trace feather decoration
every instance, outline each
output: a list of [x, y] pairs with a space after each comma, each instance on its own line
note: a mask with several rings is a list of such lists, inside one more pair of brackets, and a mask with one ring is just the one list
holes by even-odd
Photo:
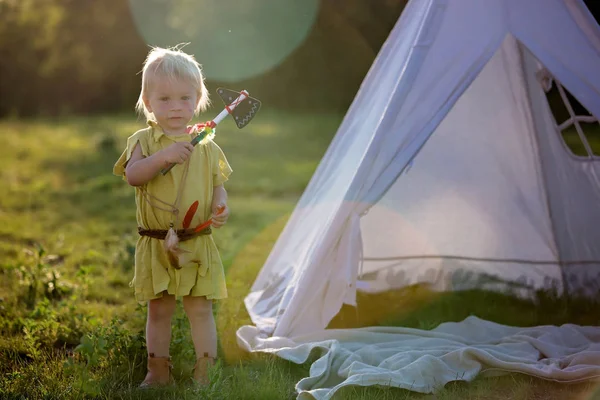
[[[205, 222], [198, 226], [194, 229], [195, 232], [199, 232], [209, 227], [212, 223], [212, 217]], [[225, 209], [225, 206], [220, 204], [217, 208], [217, 212], [216, 215], [218, 215], [222, 213]]]
[[215, 137], [215, 133], [216, 129], [207, 128], [208, 131], [204, 138], [198, 143], [201, 145], [203, 145], [207, 143]]
[[193, 125], [189, 129], [189, 135], [197, 134], [194, 138], [191, 143], [195, 146], [197, 144], [203, 145], [207, 143], [215, 137], [216, 132], [216, 128], [210, 126], [205, 123], [201, 123]]
[[189, 208], [183, 220], [183, 229], [187, 229], [189, 227], [198, 207], [199, 203], [197, 199]]
[[175, 231], [172, 226], [168, 231], [163, 244], [164, 244], [165, 251], [170, 264], [176, 269], [181, 269], [179, 257], [181, 254], [190, 252], [179, 247], [179, 239]]
[[195, 232], [199, 232], [209, 227], [212, 223], [212, 218], [210, 219], [198, 226], [194, 229]]

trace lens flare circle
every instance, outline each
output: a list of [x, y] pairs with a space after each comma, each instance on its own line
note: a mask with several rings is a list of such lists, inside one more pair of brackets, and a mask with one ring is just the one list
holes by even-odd
[[319, 8], [319, 0], [256, 0], [250, 1], [204, 0], [179, 0], [175, 1], [153, 0], [129, 0], [130, 10], [139, 33], [149, 46], [171, 47], [181, 43], [191, 43], [184, 48], [186, 52], [193, 54], [202, 65], [208, 80], [224, 82], [236, 82], [263, 74], [279, 64], [303, 42], [314, 24]]

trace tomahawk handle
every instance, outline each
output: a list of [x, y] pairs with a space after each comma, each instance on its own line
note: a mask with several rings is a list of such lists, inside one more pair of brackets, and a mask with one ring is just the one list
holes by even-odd
[[[191, 142], [192, 146], [195, 146], [202, 140], [206, 137], [207, 133], [204, 129], [203, 131], [193, 138]], [[167, 167], [161, 170], [162, 175], [165, 175], [177, 164], [173, 163]]]
[[166, 175], [174, 166], [176, 164], [170, 164], [169, 166], [161, 170], [162, 175]]
[[[249, 96], [248, 91], [242, 90], [237, 98], [223, 110], [221, 111], [213, 121], [213, 126], [215, 126], [219, 123], [228, 115], [233, 111], [238, 104]], [[191, 143], [194, 146], [204, 139], [208, 133], [204, 130], [192, 140]], [[176, 164], [170, 164], [169, 166], [161, 170], [162, 175], [166, 175]]]

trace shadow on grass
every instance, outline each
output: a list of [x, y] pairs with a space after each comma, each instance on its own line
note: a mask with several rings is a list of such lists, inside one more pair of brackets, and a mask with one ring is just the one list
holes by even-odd
[[562, 298], [549, 291], [538, 291], [533, 299], [517, 298], [513, 294], [481, 290], [469, 290], [450, 292], [433, 292], [421, 286], [415, 286], [397, 291], [391, 291], [374, 295], [359, 293], [357, 301], [358, 307], [344, 305], [342, 309], [330, 323], [328, 328], [352, 328], [378, 325], [383, 326], [398, 326], [422, 329], [432, 329], [444, 322], [459, 322], [470, 316], [506, 325], [517, 326], [556, 325], [571, 323], [582, 325], [600, 325], [600, 317], [597, 312], [600, 302], [600, 296], [595, 299], [577, 297]]

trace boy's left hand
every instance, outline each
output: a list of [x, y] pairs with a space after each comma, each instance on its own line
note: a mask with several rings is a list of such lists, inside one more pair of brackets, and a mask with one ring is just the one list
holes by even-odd
[[229, 216], [230, 211], [226, 204], [218, 204], [220, 205], [213, 206], [213, 210], [212, 225], [215, 228], [219, 228], [225, 224]]

